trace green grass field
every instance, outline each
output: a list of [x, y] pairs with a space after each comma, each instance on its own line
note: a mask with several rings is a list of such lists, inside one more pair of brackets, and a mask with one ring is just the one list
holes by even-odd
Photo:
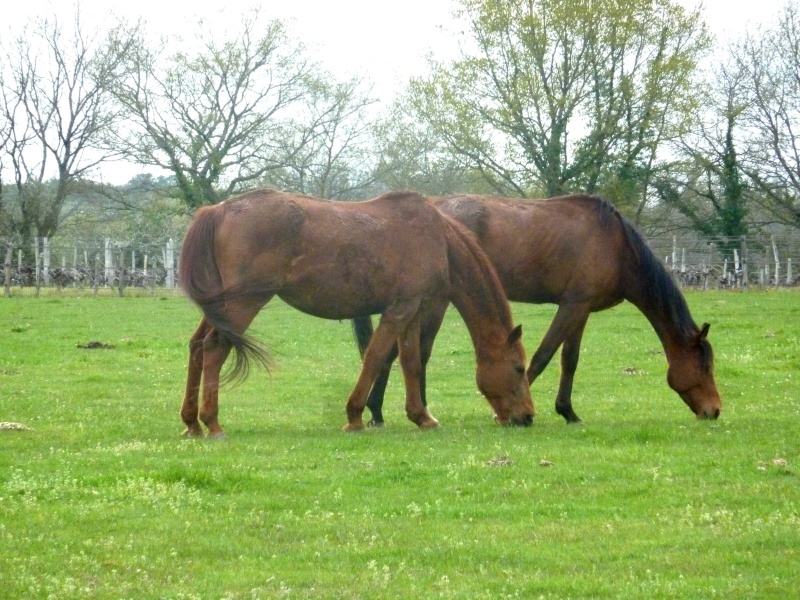
[[[0, 421], [20, 423], [29, 431], [0, 430], [0, 597], [12, 599], [134, 598], [207, 599], [309, 598], [790, 598], [800, 587], [800, 293], [786, 291], [690, 293], [687, 298], [697, 323], [710, 320], [723, 413], [717, 422], [698, 421], [665, 383], [666, 364], [657, 338], [644, 317], [628, 304], [591, 316], [572, 398], [584, 425], [567, 426], [553, 410], [559, 367], [554, 361], [532, 388], [538, 414], [531, 429], [501, 428], [493, 423], [489, 406], [475, 389], [473, 349], [458, 314], [449, 313], [434, 349], [428, 377], [431, 412], [442, 422], [441, 430], [420, 432], [404, 417], [402, 378], [397, 368], [387, 394], [385, 429], [343, 434], [345, 401], [358, 372], [358, 358], [348, 323], [314, 319], [273, 301], [250, 330], [269, 345], [278, 365], [271, 374], [257, 370], [242, 386], [222, 389], [219, 418], [229, 437], [225, 441], [183, 440], [178, 412], [183, 392], [188, 339], [199, 318], [196, 308], [180, 297], [0, 297]], [[513, 305], [515, 320], [524, 324], [524, 343], [530, 355], [554, 312], [553, 306]], [[114, 346], [106, 349], [78, 349], [92, 340]]]

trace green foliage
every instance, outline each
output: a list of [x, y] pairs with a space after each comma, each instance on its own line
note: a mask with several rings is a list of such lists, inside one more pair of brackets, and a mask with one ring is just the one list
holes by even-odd
[[[748, 234], [748, 191], [742, 180], [742, 166], [739, 160], [734, 135], [740, 124], [743, 109], [736, 103], [735, 96], [738, 92], [735, 81], [723, 70], [721, 75], [726, 84], [720, 86], [725, 97], [724, 132], [718, 139], [706, 133], [702, 137], [704, 144], [711, 148], [696, 148], [691, 141], [684, 143], [693, 158], [691, 167], [687, 167], [686, 179], [691, 183], [674, 183], [665, 178], [658, 181], [655, 186], [665, 204], [676, 207], [689, 221], [693, 229], [703, 235], [729, 238], [728, 246], [737, 243], [739, 237]], [[671, 174], [673, 178], [678, 169], [676, 165]]]
[[575, 0], [521, 2], [517, 0], [461, 0], [461, 12], [470, 38], [457, 61], [433, 64], [429, 78], [411, 82], [409, 98], [417, 116], [450, 152], [478, 171], [491, 187], [501, 194], [553, 196], [575, 191], [603, 192], [622, 210], [633, 210], [644, 205], [659, 151], [690, 124], [700, 101], [695, 83], [698, 64], [711, 43], [698, 13], [668, 0], [607, 1], [588, 3]]
[[[180, 439], [179, 409], [190, 335], [200, 315], [186, 300], [170, 296], [134, 298], [16, 297], [0, 301], [0, 421], [21, 423], [30, 430], [0, 430], [0, 563], [4, 598], [496, 598], [787, 598], [795, 594], [800, 511], [797, 489], [800, 373], [800, 306], [796, 292], [708, 292], [687, 295], [696, 320], [710, 321], [724, 415], [716, 422], [698, 422], [665, 383], [665, 362], [657, 337], [642, 315], [627, 304], [591, 317], [573, 398], [583, 426], [567, 426], [552, 410], [559, 368], [553, 363], [532, 388], [539, 413], [532, 429], [502, 429], [492, 422], [490, 409], [474, 388], [474, 354], [457, 312], [449, 313], [436, 344], [428, 375], [430, 407], [443, 426], [439, 431], [420, 432], [403, 417], [401, 373], [395, 372], [386, 398], [387, 427], [353, 435], [341, 433], [345, 401], [358, 372], [358, 357], [348, 324], [311, 318], [277, 302], [270, 303], [254, 323], [254, 332], [270, 346], [279, 366], [270, 375], [255, 372], [243, 386], [221, 390], [221, 419], [230, 438], [222, 442]], [[554, 312], [553, 306], [514, 305], [514, 319], [524, 324], [526, 348], [531, 352]], [[109, 349], [78, 349], [92, 339], [115, 346]]]

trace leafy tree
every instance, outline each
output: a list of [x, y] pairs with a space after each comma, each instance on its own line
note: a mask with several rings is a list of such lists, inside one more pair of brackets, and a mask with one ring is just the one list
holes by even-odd
[[408, 189], [434, 196], [440, 196], [459, 192], [486, 193], [494, 191], [464, 157], [452, 152], [448, 148], [429, 126], [418, 118], [408, 97], [400, 97], [376, 129], [377, 142], [380, 148], [380, 160], [377, 167], [377, 178], [381, 189]]
[[156, 177], [146, 174], [136, 176], [124, 185], [96, 185], [89, 195], [79, 201], [60, 230], [63, 236], [76, 240], [99, 242], [102, 238], [109, 237], [140, 249], [150, 246], [161, 246], [166, 239], [181, 239], [190, 220], [185, 204], [173, 196], [174, 182], [170, 177]]
[[690, 12], [671, 0], [600, 1], [570, 0], [461, 0], [461, 15], [468, 28], [470, 43], [452, 64], [431, 63], [431, 76], [411, 82], [411, 97], [418, 115], [449, 150], [477, 170], [495, 191], [508, 194], [553, 196], [575, 190], [611, 193], [611, 199], [630, 208], [646, 203], [650, 179], [664, 143], [688, 127], [697, 101], [694, 79], [698, 63], [711, 43], [698, 11]]
[[688, 219], [692, 229], [704, 235], [736, 239], [748, 232], [748, 189], [742, 179], [742, 165], [737, 147], [744, 143], [737, 140], [747, 103], [742, 91], [745, 74], [735, 65], [721, 64], [709, 75], [716, 85], [707, 87], [704, 115], [693, 130], [685, 134], [678, 143], [676, 153], [686, 158], [683, 162], [676, 162], [668, 173], [658, 175], [656, 187], [662, 200], [675, 207]]

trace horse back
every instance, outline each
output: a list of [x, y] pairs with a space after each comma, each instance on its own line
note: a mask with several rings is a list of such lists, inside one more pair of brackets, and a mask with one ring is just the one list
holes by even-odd
[[394, 303], [440, 293], [447, 280], [447, 247], [440, 213], [420, 195], [407, 192], [392, 193], [364, 202], [334, 202], [269, 190], [258, 190], [227, 201], [216, 237], [217, 257], [225, 288], [263, 290], [263, 295], [275, 294], [296, 308], [319, 317], [341, 319], [382, 312]]
[[440, 211], [456, 219], [473, 231], [492, 262], [510, 300], [537, 303], [588, 302], [593, 310], [600, 310], [623, 300], [623, 281], [626, 258], [626, 240], [619, 216], [611, 206], [599, 198], [584, 195], [560, 197], [546, 200], [522, 200], [484, 196], [457, 196], [435, 199], [434, 203]]

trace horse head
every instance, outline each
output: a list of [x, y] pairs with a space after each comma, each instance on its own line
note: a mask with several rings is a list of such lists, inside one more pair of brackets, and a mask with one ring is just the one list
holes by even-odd
[[710, 324], [704, 323], [700, 330], [691, 334], [689, 342], [669, 352], [668, 357], [669, 365], [667, 379], [669, 385], [683, 400], [695, 414], [698, 419], [715, 419], [719, 416], [721, 409], [721, 400], [715, 381], [713, 373], [713, 354], [711, 346], [707, 339]]
[[517, 326], [495, 352], [483, 353], [479, 356], [476, 375], [476, 381], [479, 389], [495, 411], [495, 420], [502, 425], [513, 425], [528, 426], [532, 424], [535, 412], [526, 374], [524, 351], [521, 342], [521, 326]]

